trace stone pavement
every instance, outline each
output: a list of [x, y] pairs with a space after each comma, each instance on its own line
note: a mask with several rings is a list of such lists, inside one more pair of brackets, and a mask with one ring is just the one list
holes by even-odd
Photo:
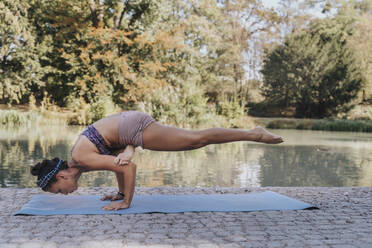
[[[70, 248], [75, 247], [88, 248], [105, 247], [109, 248], [130, 247], [201, 247], [205, 248], [220, 247], [305, 247], [330, 247], [339, 248], [358, 247], [367, 248], [372, 247], [372, 188], [350, 188], [294, 187], [238, 188], [182, 188], [158, 187], [156, 188], [136, 188], [136, 194], [197, 194], [261, 192], [265, 190], [271, 190], [309, 203], [320, 208], [320, 210], [243, 212], [216, 213], [212, 212], [194, 213], [163, 214], [107, 215], [34, 216], [13, 216], [11, 215], [30, 199], [32, 195], [41, 193], [39, 189], [34, 188], [20, 189], [0, 188], [0, 248], [32, 248], [36, 247], [45, 248]], [[80, 188], [75, 194], [102, 194], [110, 192], [115, 192], [115, 188]]]

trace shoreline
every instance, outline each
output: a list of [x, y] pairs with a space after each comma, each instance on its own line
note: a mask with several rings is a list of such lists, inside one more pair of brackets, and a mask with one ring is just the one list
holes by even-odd
[[[259, 125], [269, 129], [309, 130], [325, 131], [352, 132], [356, 132], [367, 133], [372, 132], [372, 120], [368, 119], [335, 119], [331, 118], [325, 119], [303, 119], [284, 117], [261, 117], [246, 115], [240, 116], [233, 120], [226, 118], [228, 117], [216, 115], [220, 120], [217, 126], [228, 128], [252, 128]], [[42, 109], [29, 109], [23, 105], [23, 108], [5, 108], [0, 106], [0, 126], [5, 127], [17, 127], [23, 125], [31, 126], [34, 125], [57, 125], [55, 124], [70, 126], [87, 126], [92, 120], [87, 120], [85, 111], [80, 111], [80, 113], [65, 109], [44, 110]], [[195, 127], [204, 128], [210, 127], [211, 123], [207, 121], [205, 123], [201, 123]], [[188, 123], [184, 123], [179, 127], [188, 127]], [[169, 125], [175, 125], [175, 123], [163, 123]], [[114, 113], [107, 113], [103, 116], [106, 116]], [[101, 115], [98, 119], [102, 118]]]
[[[199, 212], [172, 214], [139, 214], [115, 216], [111, 215], [23, 216], [11, 216], [15, 212], [35, 194], [43, 193], [39, 188], [0, 188], [0, 210], [2, 220], [0, 224], [0, 247], [59, 247], [111, 247], [253, 247], [372, 247], [372, 187], [259, 187], [237, 188], [171, 187], [156, 187], [152, 188], [136, 187], [136, 194], [211, 194], [260, 192], [270, 190], [314, 205], [318, 210], [239, 212]], [[114, 187], [102, 188], [79, 188], [75, 194], [103, 194], [117, 191]]]
[[[259, 117], [246, 115], [237, 118], [234, 123], [222, 116], [216, 116], [222, 118], [217, 126], [228, 128], [242, 128], [249, 129], [260, 125], [268, 129], [306, 130], [348, 132], [354, 132], [367, 133], [372, 132], [372, 120], [361, 120], [357, 119], [353, 120], [341, 119], [304, 119], [280, 117], [275, 117], [271, 118], [265, 117]], [[89, 124], [81, 114], [65, 110], [57, 111], [49, 111], [51, 110], [42, 111], [39, 109], [32, 110], [22, 109], [0, 109], [0, 127], [14, 127], [40, 125], [85, 126]], [[210, 127], [210, 123], [202, 123], [197, 127], [204, 128]], [[174, 123], [164, 123], [168, 125], [174, 125]], [[183, 125], [182, 125], [179, 127], [188, 127]], [[83, 124], [79, 122], [83, 120]]]

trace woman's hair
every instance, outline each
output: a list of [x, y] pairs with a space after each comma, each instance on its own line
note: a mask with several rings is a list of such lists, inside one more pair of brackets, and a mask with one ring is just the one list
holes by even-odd
[[[35, 176], [37, 176], [37, 180], [39, 180], [43, 178], [50, 172], [55, 169], [60, 160], [60, 159], [56, 157], [55, 159], [49, 160], [46, 159], [41, 162], [37, 163], [36, 165], [31, 167], [31, 174]], [[46, 185], [42, 188], [45, 191], [47, 191], [50, 185], [56, 181], [56, 175], [53, 175]], [[68, 168], [67, 163], [65, 160], [61, 165], [59, 171], [63, 170]]]

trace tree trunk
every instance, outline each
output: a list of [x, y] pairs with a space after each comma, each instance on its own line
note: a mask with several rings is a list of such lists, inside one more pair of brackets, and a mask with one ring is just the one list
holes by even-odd
[[98, 23], [97, 22], [98, 27], [103, 27], [104, 25], [104, 0], [99, 0], [98, 7], [98, 13], [97, 17]]
[[121, 0], [118, 4], [117, 12], [114, 18], [114, 30], [118, 29], [119, 28], [120, 28], [124, 14], [124, 2], [122, 1]]
[[98, 21], [96, 9], [96, 5], [94, 1], [95, 0], [89, 0], [89, 7], [91, 12], [91, 16], [92, 22], [94, 27], [97, 27], [98, 25]]
[[103, 27], [104, 8], [104, 0], [98, 0], [98, 7], [96, 4], [95, 0], [89, 0], [89, 7], [91, 11], [91, 17], [93, 24], [93, 26], [97, 28], [99, 27]]

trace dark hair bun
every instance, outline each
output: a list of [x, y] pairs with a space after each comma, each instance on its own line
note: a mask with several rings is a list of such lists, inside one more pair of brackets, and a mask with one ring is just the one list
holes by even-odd
[[45, 159], [41, 164], [40, 162], [35, 165], [36, 166], [31, 167], [31, 174], [35, 176], [41, 175], [40, 174], [42, 169], [45, 165]]
[[[57, 157], [52, 159], [51, 160], [45, 159], [41, 162], [37, 163], [36, 165], [32, 166], [30, 171], [33, 176], [37, 176], [37, 180], [39, 180], [55, 169], [57, 165], [61, 160]], [[47, 191], [48, 187], [57, 180], [55, 175], [50, 178], [48, 183], [47, 184], [47, 185], [42, 188], [45, 191]], [[59, 170], [64, 170], [68, 168], [67, 162], [63, 161], [59, 168]]]

